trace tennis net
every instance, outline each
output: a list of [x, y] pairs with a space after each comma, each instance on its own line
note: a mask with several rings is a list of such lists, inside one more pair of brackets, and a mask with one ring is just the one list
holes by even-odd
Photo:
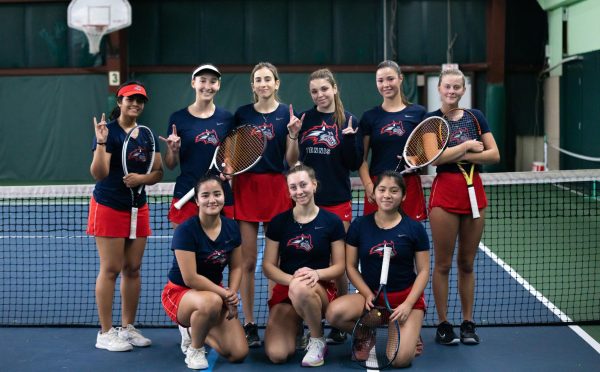
[[[479, 325], [576, 324], [599, 322], [600, 314], [600, 205], [598, 193], [600, 170], [566, 171], [482, 174], [490, 206], [485, 210], [486, 226], [475, 264], [476, 280], [474, 318]], [[98, 326], [98, 319], [94, 296], [95, 280], [99, 266], [94, 239], [85, 235], [89, 199], [94, 185], [46, 186], [0, 187], [0, 326]], [[148, 241], [142, 269], [142, 292], [137, 318], [139, 325], [160, 327], [173, 325], [164, 313], [160, 303], [160, 294], [173, 258], [170, 246], [172, 230], [166, 217], [174, 184], [164, 183], [147, 188], [150, 203], [153, 235]], [[262, 273], [259, 254], [256, 276], [255, 320], [263, 327], [268, 317], [267, 296], [267, 282]], [[461, 321], [455, 266], [450, 276], [449, 321]], [[362, 215], [362, 199], [364, 194], [359, 182], [353, 178], [353, 211], [355, 216]], [[435, 306], [429, 284], [426, 290], [427, 311], [425, 325], [437, 324]], [[120, 317], [119, 286], [117, 282], [113, 319], [117, 325]], [[423, 176], [423, 183], [427, 194], [433, 177]], [[265, 238], [260, 230], [259, 248], [260, 252]], [[426, 229], [430, 232], [429, 222], [425, 222]]]

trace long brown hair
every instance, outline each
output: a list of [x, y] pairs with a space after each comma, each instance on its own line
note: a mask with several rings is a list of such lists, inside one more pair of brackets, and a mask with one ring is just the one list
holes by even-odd
[[[402, 77], [401, 69], [399, 65], [394, 61], [390, 60], [385, 60], [378, 64], [376, 71], [377, 71], [384, 68], [390, 68], [395, 71], [396, 71], [399, 77]], [[404, 93], [402, 87], [402, 83], [400, 86], [400, 92], [401, 100], [404, 105], [409, 105], [410, 103], [407, 99]]]
[[[272, 73], [274, 77], [275, 81], [280, 81], [280, 80], [277, 68], [272, 64], [269, 62], [259, 62], [259, 63], [255, 65], [251, 73], [250, 80], [251, 78], [251, 86], [255, 85], [254, 84], [254, 76], [256, 72], [257, 71], [263, 68], [265, 68], [269, 69]], [[253, 89], [253, 101], [254, 103], [258, 102], [258, 98], [257, 94], [256, 94]], [[275, 93], [275, 97], [276, 101], [281, 102], [281, 100], [279, 96], [278, 95], [278, 90], [276, 90]]]
[[342, 128], [343, 124], [345, 123], [346, 119], [344, 111], [344, 107], [340, 97], [340, 91], [339, 87], [336, 82], [332, 72], [328, 68], [324, 68], [315, 71], [311, 74], [309, 78], [309, 82], [318, 79], [323, 79], [330, 83], [333, 88], [337, 88], [337, 93], [334, 94], [334, 100], [335, 108], [333, 116], [334, 122], [337, 122], [338, 128]]

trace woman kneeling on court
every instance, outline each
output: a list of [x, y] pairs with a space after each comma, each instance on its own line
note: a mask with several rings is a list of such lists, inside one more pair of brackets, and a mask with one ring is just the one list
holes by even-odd
[[[392, 362], [393, 367], [405, 367], [410, 365], [413, 359], [425, 312], [425, 305], [423, 293], [428, 281], [430, 271], [429, 240], [423, 225], [400, 213], [399, 206], [405, 197], [406, 187], [402, 177], [398, 172], [384, 171], [374, 185], [374, 196], [378, 209], [375, 213], [357, 218], [351, 225], [346, 236], [346, 268], [348, 277], [359, 293], [342, 296], [331, 303], [327, 310], [326, 317], [329, 323], [333, 326], [347, 332], [352, 332], [355, 324], [365, 310], [369, 310], [374, 306], [386, 306], [381, 295], [375, 299], [379, 283], [383, 257], [383, 245], [392, 246], [387, 286], [388, 298], [393, 311], [389, 321], [398, 321], [400, 326], [400, 341], [399, 350]], [[355, 346], [354, 358], [358, 360], [367, 360], [372, 343], [364, 342], [364, 348]], [[359, 343], [366, 340], [358, 340], [353, 337], [353, 343]], [[361, 272], [357, 270], [360, 262]]]
[[[198, 216], [188, 219], [175, 230], [172, 242], [172, 247], [175, 257], [168, 275], [168, 282], [162, 293], [162, 304], [167, 314], [174, 322], [189, 329], [191, 338], [191, 346], [187, 349], [185, 361], [190, 369], [204, 369], [209, 367], [205, 354], [205, 343], [231, 362], [242, 362], [249, 352], [243, 329], [237, 318], [237, 308], [239, 301], [237, 292], [241, 281], [241, 241], [239, 228], [236, 222], [220, 214], [224, 204], [224, 192], [222, 183], [217, 177], [207, 177], [199, 180], [195, 188], [195, 196], [199, 211]], [[229, 267], [228, 287], [222, 286], [223, 272], [225, 266]]]
[[314, 197], [317, 187], [317, 182], [313, 168], [298, 163], [288, 171], [286, 179], [290, 196], [295, 203], [295, 207], [274, 217], [270, 224], [266, 234], [266, 242], [263, 260], [263, 271], [266, 277], [276, 283], [269, 303], [269, 318], [265, 333], [265, 350], [268, 357], [273, 363], [282, 363], [295, 353], [297, 328], [298, 323], [302, 320], [307, 324], [311, 335], [307, 348], [307, 352], [302, 361], [302, 366], [314, 367], [323, 365], [327, 349], [321, 321], [329, 304], [335, 297], [336, 290], [332, 280], [341, 276], [344, 270], [344, 229], [342, 221], [334, 214], [316, 206]]

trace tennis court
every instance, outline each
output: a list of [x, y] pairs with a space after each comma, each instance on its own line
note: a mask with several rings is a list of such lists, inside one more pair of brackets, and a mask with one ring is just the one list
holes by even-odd
[[[477, 278], [475, 320], [480, 324], [483, 341], [478, 350], [491, 348], [499, 337], [504, 340], [502, 352], [507, 352], [507, 344], [523, 349], [520, 338], [555, 339], [556, 346], [572, 338], [571, 343], [598, 363], [600, 350], [597, 340], [580, 338], [570, 327], [553, 327], [557, 324], [580, 324], [593, 334], [600, 315], [600, 232], [600, 202], [596, 193], [600, 170], [491, 174], [484, 176], [490, 205], [486, 219], [486, 227], [475, 266]], [[71, 347], [81, 348], [83, 354], [99, 355], [91, 346], [98, 324], [94, 294], [95, 279], [98, 267], [94, 240], [84, 234], [88, 199], [92, 185], [78, 186], [32, 186], [15, 194], [15, 188], [0, 188], [0, 206], [2, 214], [0, 259], [3, 263], [0, 274], [0, 323], [4, 333], [21, 335], [39, 331], [48, 337], [58, 337], [64, 333], [67, 344], [72, 335], [81, 340]], [[180, 366], [177, 353], [178, 334], [161, 308], [159, 298], [172, 257], [169, 247], [172, 231], [166, 219], [172, 184], [160, 184], [150, 189], [154, 236], [150, 237], [142, 270], [143, 290], [138, 313], [138, 323], [157, 338], [150, 351], [138, 350], [134, 352], [147, 355], [164, 348], [175, 350], [166, 360], [176, 358], [172, 366]], [[425, 295], [429, 306], [425, 321], [426, 354], [414, 363], [424, 368], [435, 355], [458, 358], [464, 351], [448, 351], [433, 342], [433, 327], [436, 323], [433, 298], [429, 286]], [[266, 281], [262, 275], [259, 258], [255, 314], [259, 326], [266, 324]], [[458, 296], [455, 287], [450, 287], [449, 318], [456, 323], [460, 320]], [[349, 345], [332, 347], [328, 363], [344, 365]], [[360, 215], [362, 191], [354, 180], [354, 214]], [[264, 355], [254, 350], [248, 360], [260, 362], [261, 369], [268, 364]], [[120, 306], [118, 293], [113, 313], [118, 317]], [[424, 176], [423, 181], [427, 191], [432, 177]], [[41, 330], [19, 327], [48, 327], [61, 327]], [[108, 359], [122, 360], [120, 355]], [[147, 368], [145, 359], [140, 367]], [[449, 283], [457, 283], [453, 276]]]

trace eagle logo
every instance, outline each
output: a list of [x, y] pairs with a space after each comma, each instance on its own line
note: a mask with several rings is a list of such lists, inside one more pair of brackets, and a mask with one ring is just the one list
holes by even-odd
[[127, 158], [128, 160], [137, 162], [142, 163], [146, 163], [147, 161], [147, 154], [144, 148], [140, 146], [138, 146], [138, 147], [129, 152]]
[[335, 148], [340, 142], [338, 136], [338, 132], [336, 124], [329, 125], [328, 126], [324, 120], [321, 125], [318, 125], [311, 128], [304, 132], [303, 136], [301, 141], [302, 143], [308, 140], [311, 140], [313, 145], [319, 144], [323, 144], [329, 148]]
[[209, 130], [207, 129], [195, 137], [195, 143], [201, 142], [205, 144], [216, 145], [217, 145], [219, 141], [218, 136], [215, 130]]
[[216, 250], [206, 257], [205, 262], [211, 264], [216, 265], [223, 266], [226, 264], [227, 260], [227, 255], [225, 251], [223, 250]]
[[259, 129], [268, 141], [274, 138], [274, 131], [273, 126], [271, 123], [267, 124], [268, 123], [264, 123], [256, 127]]
[[298, 236], [293, 238], [288, 241], [287, 246], [289, 246], [293, 247], [297, 249], [301, 249], [307, 252], [311, 251], [313, 248], [311, 237], [311, 235], [306, 235], [302, 234]]
[[380, 133], [383, 134], [387, 134], [391, 136], [395, 135], [396, 136], [401, 136], [406, 132], [404, 128], [403, 124], [401, 121], [395, 122], [397, 121], [392, 121], [392, 122], [386, 125], [381, 129]]
[[369, 251], [369, 255], [377, 255], [381, 257], [383, 257], [384, 249], [384, 245], [388, 245], [387, 246], [392, 248], [390, 257], [394, 257], [396, 255], [396, 251], [394, 247], [394, 242], [392, 241], [386, 241], [384, 240], [383, 242], [376, 245], [372, 247]]

